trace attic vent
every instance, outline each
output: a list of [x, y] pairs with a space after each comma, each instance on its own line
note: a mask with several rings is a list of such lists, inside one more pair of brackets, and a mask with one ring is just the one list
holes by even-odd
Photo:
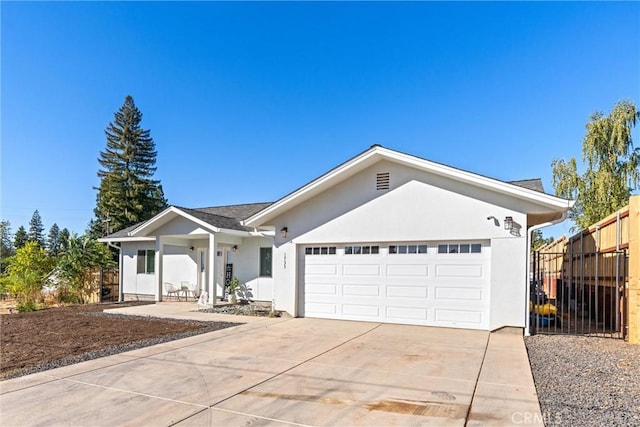
[[379, 190], [388, 190], [389, 188], [390, 180], [389, 176], [389, 172], [382, 172], [384, 173], [379, 173], [377, 174], [376, 183], [376, 189]]

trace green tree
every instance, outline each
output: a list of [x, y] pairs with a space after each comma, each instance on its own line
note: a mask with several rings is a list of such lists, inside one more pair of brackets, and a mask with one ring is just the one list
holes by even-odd
[[14, 248], [11, 233], [10, 221], [2, 220], [4, 221], [0, 221], [0, 273], [4, 273], [6, 269], [8, 262], [8, 258], [14, 254]]
[[88, 297], [97, 290], [96, 288], [98, 284], [91, 280], [91, 268], [98, 267], [110, 267], [116, 265], [113, 261], [111, 252], [106, 245], [98, 242], [94, 239], [87, 235], [78, 237], [74, 234], [68, 238], [66, 251], [60, 255], [58, 262], [58, 269], [67, 292], [71, 293], [79, 303], [85, 303]]
[[54, 223], [50, 229], [48, 234], [47, 245], [49, 256], [56, 257], [60, 254], [60, 230], [57, 224], [58, 223]]
[[30, 221], [29, 225], [28, 240], [38, 243], [41, 247], [45, 247], [44, 232], [44, 228], [41, 217], [38, 210], [35, 210]]
[[16, 306], [19, 311], [30, 311], [35, 310], [38, 302], [41, 298], [41, 293], [45, 278], [51, 271], [55, 262], [48, 257], [43, 247], [39, 246], [37, 242], [33, 241], [27, 241], [24, 246], [16, 250], [15, 256], [12, 257], [6, 272], [2, 278], [3, 286], [16, 297], [17, 302]]
[[65, 252], [68, 248], [68, 242], [70, 237], [70, 233], [68, 229], [67, 228], [63, 228], [60, 232], [59, 237], [59, 243], [60, 247], [59, 249], [60, 253], [61, 253]]
[[24, 227], [25, 226], [20, 226], [17, 230], [14, 237], [14, 246], [15, 250], [22, 248], [26, 243], [28, 240], [28, 235]]
[[96, 208], [94, 209], [95, 219], [92, 223], [91, 235], [98, 236], [122, 229], [153, 217], [167, 206], [160, 181], [153, 179], [156, 168], [156, 159], [157, 153], [154, 142], [150, 135], [150, 130], [141, 129], [142, 112], [135, 106], [132, 96], [127, 96], [123, 104], [115, 114], [114, 122], [109, 123], [105, 131], [107, 141], [105, 150], [100, 152], [98, 176], [101, 180], [98, 190]]
[[535, 230], [533, 233], [533, 237], [531, 247], [532, 251], [536, 251], [542, 247], [553, 242], [555, 239], [551, 237], [544, 238], [541, 230]]
[[600, 112], [593, 113], [586, 127], [586, 134], [583, 140], [582, 157], [585, 169], [583, 174], [578, 173], [576, 158], [572, 158], [568, 161], [555, 159], [552, 163], [553, 171], [553, 184], [557, 195], [576, 200], [575, 206], [570, 213], [570, 217], [579, 229], [584, 229], [626, 205], [631, 195], [640, 183], [640, 148], [633, 148], [632, 130], [640, 116], [634, 104], [629, 101], [622, 101], [615, 105], [608, 117]]

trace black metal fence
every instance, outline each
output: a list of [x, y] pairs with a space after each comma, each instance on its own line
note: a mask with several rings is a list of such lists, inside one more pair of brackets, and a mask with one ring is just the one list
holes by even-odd
[[579, 253], [534, 253], [529, 313], [530, 313], [530, 333], [585, 335], [618, 338], [626, 338], [626, 308], [627, 252], [622, 251]]

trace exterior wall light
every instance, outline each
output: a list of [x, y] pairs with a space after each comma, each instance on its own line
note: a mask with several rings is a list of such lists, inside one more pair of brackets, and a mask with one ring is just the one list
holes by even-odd
[[192, 253], [194, 252], [194, 247], [192, 246], [190, 247], [189, 248], [189, 252]]
[[238, 247], [237, 245], [233, 245], [232, 247], [232, 251], [235, 252], [237, 252], [238, 248]]
[[287, 227], [283, 227], [280, 231], [281, 236], [282, 238], [286, 238], [288, 233], [288, 229]]
[[513, 219], [511, 216], [507, 216], [504, 220], [504, 226], [505, 230], [512, 230], [514, 226]]

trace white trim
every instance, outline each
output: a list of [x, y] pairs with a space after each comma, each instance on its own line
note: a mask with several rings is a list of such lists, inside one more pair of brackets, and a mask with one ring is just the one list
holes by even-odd
[[123, 237], [110, 238], [106, 237], [100, 238], [99, 237], [98, 242], [104, 243], [121, 242], [127, 242], [146, 241], [151, 242], [155, 241], [155, 237], [129, 237], [121, 236]]
[[487, 177], [402, 153], [379, 146], [373, 146], [368, 150], [333, 169], [323, 175], [291, 193], [242, 222], [243, 225], [257, 227], [272, 219], [278, 215], [330, 187], [336, 183], [381, 160], [387, 160], [409, 166], [454, 180], [484, 188], [542, 205], [551, 209], [567, 211], [573, 206], [575, 202]]
[[152, 225], [171, 213], [181, 216], [213, 232], [218, 233], [221, 229], [216, 227], [185, 212], [174, 206], [170, 206], [169, 208], [150, 219], [135, 229], [128, 233], [130, 237], [140, 237], [139, 234], [143, 233], [146, 229], [152, 228], [149, 231], [153, 230]]

